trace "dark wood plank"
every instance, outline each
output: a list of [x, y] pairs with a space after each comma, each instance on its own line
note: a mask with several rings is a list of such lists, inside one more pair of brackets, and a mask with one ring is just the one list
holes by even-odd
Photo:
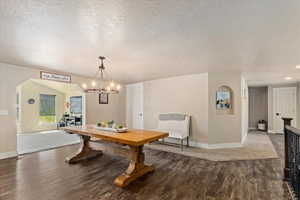
[[[81, 163], [77, 165], [68, 165], [64, 162], [65, 156], [69, 155], [75, 151], [80, 146], [75, 145], [53, 150], [37, 153], [27, 155], [19, 159], [9, 159], [0, 161], [0, 199], [3, 200], [77, 200], [81, 199], [90, 200], [113, 200], [117, 199], [140, 200], [194, 200], [199, 199], [210, 200], [288, 200], [288, 193], [282, 181], [283, 169], [281, 159], [275, 159], [244, 161], [214, 162], [204, 160], [171, 153], [154, 150], [145, 148], [145, 155], [148, 161], [156, 166], [156, 172], [137, 180], [125, 188], [116, 187], [113, 183], [114, 178], [124, 171], [128, 165], [128, 161], [122, 157], [105, 154], [99, 158]], [[283, 136], [271, 136], [272, 141], [280, 155], [283, 159]]]

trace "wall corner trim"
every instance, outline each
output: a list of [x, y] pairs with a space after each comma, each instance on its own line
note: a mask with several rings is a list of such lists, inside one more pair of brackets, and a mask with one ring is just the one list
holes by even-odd
[[248, 135], [248, 132], [242, 139], [241, 144], [245, 144], [243, 143], [245, 142]]
[[18, 156], [18, 153], [15, 151], [11, 151], [13, 152], [8, 152], [0, 153], [0, 161], [2, 159], [13, 158]]

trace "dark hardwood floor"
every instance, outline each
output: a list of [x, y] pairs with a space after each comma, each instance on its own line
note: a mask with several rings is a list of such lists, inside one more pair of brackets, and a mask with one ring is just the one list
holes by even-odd
[[288, 193], [282, 179], [283, 136], [273, 135], [271, 139], [280, 155], [281, 159], [256, 160], [248, 161], [213, 162], [171, 153], [148, 149], [145, 150], [146, 154], [146, 160], [155, 165], [156, 171], [133, 183], [125, 189], [118, 188], [113, 183], [114, 178], [124, 171], [128, 165], [128, 160], [117, 156], [107, 155], [94, 160], [75, 165], [69, 165], [64, 162], [66, 156], [75, 152], [79, 146], [75, 145], [48, 151], [30, 154], [18, 159], [9, 159], [0, 161], [0, 200], [121, 200], [145, 200], [149, 199], [154, 200], [194, 200], [198, 199], [209, 200], [279, 200], [288, 199]]

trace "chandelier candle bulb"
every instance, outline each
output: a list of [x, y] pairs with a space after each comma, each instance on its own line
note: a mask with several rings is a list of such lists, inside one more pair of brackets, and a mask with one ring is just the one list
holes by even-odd
[[286, 77], [283, 79], [288, 80], [292, 80], [294, 78], [290, 77]]

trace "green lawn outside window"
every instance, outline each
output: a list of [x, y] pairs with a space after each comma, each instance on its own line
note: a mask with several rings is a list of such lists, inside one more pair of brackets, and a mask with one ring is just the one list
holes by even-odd
[[45, 123], [56, 123], [56, 117], [55, 102], [55, 98], [56, 96], [54, 95], [40, 94], [40, 116], [39, 118], [40, 122]]
[[40, 122], [45, 123], [56, 123], [56, 116], [40, 116], [39, 119]]

